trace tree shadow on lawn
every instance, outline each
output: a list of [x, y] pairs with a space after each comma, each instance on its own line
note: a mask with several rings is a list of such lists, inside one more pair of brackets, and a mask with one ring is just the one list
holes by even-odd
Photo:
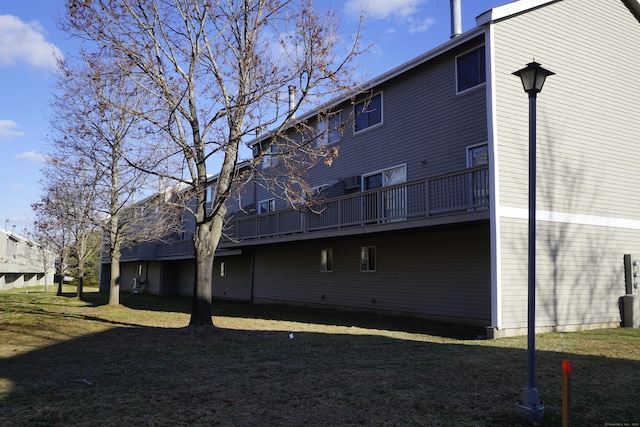
[[[514, 415], [515, 404], [526, 381], [526, 351], [493, 341], [464, 342], [452, 340], [441, 342], [403, 340], [377, 335], [326, 334], [314, 332], [296, 332], [293, 338], [286, 332], [186, 328], [172, 329], [137, 327], [116, 327], [107, 330], [0, 360], [0, 425], [95, 425], [110, 426], [133, 425], [221, 425], [244, 426], [267, 425], [294, 426], [304, 425], [433, 426], [525, 426]], [[640, 392], [640, 364], [636, 361], [570, 354], [552, 351], [538, 351], [538, 387], [546, 405], [544, 425], [561, 425], [561, 359], [571, 359], [574, 367], [572, 425], [599, 426], [616, 422], [638, 422], [637, 397]]]
[[[460, 339], [477, 339], [486, 335], [486, 330], [482, 327], [450, 323], [415, 317], [390, 315], [328, 308], [315, 308], [287, 305], [253, 304], [244, 302], [215, 299], [212, 306], [214, 321], [217, 316], [237, 318], [246, 318], [268, 320], [274, 320], [329, 325], [358, 327], [368, 329], [379, 329], [413, 333], [420, 333], [437, 336]], [[191, 308], [191, 298], [183, 296], [160, 296], [145, 294], [138, 294], [122, 293], [120, 303], [130, 309], [184, 313], [189, 315]], [[101, 293], [85, 293], [84, 300], [93, 306], [108, 305], [108, 295]]]

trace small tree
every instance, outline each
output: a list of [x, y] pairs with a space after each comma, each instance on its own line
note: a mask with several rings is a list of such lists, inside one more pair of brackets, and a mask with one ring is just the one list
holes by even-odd
[[[358, 54], [358, 35], [345, 47], [338, 36], [335, 16], [331, 11], [317, 10], [311, 0], [178, 0], [174, 1], [154, 0], [69, 0], [64, 28], [87, 41], [87, 45], [111, 54], [115, 62], [121, 65], [120, 73], [144, 91], [148, 102], [130, 106], [116, 101], [115, 107], [123, 109], [166, 135], [170, 147], [184, 168], [177, 173], [166, 177], [188, 186], [187, 194], [196, 202], [189, 209], [195, 220], [194, 243], [196, 270], [190, 325], [212, 325], [212, 274], [214, 255], [223, 231], [228, 201], [241, 177], [238, 172], [241, 142], [263, 128], [272, 128], [272, 142], [288, 140], [286, 132], [300, 107], [354, 88], [351, 78], [353, 60]], [[336, 153], [299, 141], [280, 151], [280, 156], [299, 160], [281, 163], [292, 169], [286, 176], [297, 176], [302, 183], [300, 159], [304, 158], [313, 163], [323, 159], [330, 161]], [[210, 206], [205, 203], [209, 172], [214, 164], [218, 165], [215, 196]], [[254, 169], [267, 147], [253, 159], [247, 159], [245, 166]], [[291, 86], [296, 86], [295, 96], [287, 97]]]
[[47, 232], [52, 238], [51, 242], [57, 242], [60, 246], [61, 253], [60, 284], [61, 289], [70, 252], [74, 253], [77, 260], [77, 297], [82, 300], [83, 294], [84, 266], [86, 260], [91, 254], [87, 243], [90, 235], [95, 227], [91, 219], [94, 215], [93, 205], [94, 195], [93, 175], [89, 174], [82, 159], [67, 158], [65, 162], [58, 158], [48, 157], [47, 166], [42, 170], [43, 177], [44, 194], [40, 202], [34, 205], [37, 216], [41, 219], [37, 226], [43, 232]]

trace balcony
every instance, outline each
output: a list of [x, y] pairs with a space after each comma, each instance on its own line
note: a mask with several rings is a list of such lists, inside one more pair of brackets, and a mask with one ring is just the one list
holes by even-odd
[[229, 219], [222, 243], [222, 247], [230, 247], [234, 244], [260, 239], [271, 239], [298, 234], [317, 233], [324, 231], [341, 230], [346, 234], [351, 230], [364, 227], [408, 228], [416, 225], [409, 221], [437, 218], [443, 219], [448, 216], [475, 213], [474, 217], [488, 218], [489, 201], [489, 183], [488, 166], [478, 167], [425, 179], [353, 194], [320, 202], [311, 208], [297, 209], [292, 208], [264, 214]]
[[[320, 202], [311, 209], [287, 209], [263, 214], [229, 218], [219, 248], [222, 252], [245, 246], [281, 241], [306, 239], [408, 228], [485, 219], [489, 217], [489, 178], [487, 165], [429, 178], [352, 194]], [[165, 260], [193, 258], [193, 238], [168, 242], [144, 242], [122, 251], [122, 261]], [[109, 263], [108, 250], [103, 250], [102, 263]]]

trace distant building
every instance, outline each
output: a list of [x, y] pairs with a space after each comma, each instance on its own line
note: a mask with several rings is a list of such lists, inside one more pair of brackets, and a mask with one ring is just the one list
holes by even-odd
[[[363, 93], [329, 102], [329, 115], [318, 119], [313, 111], [297, 119], [327, 131], [322, 144], [339, 146], [339, 156], [331, 167], [318, 166], [308, 171], [308, 183], [325, 197], [315, 213], [293, 208], [257, 183], [249, 184], [229, 209], [230, 218], [214, 264], [213, 296], [262, 303], [292, 304], [408, 315], [486, 326], [489, 337], [523, 334], [527, 331], [528, 99], [515, 72], [534, 59], [553, 72], [538, 100], [537, 331], [613, 328], [621, 324], [620, 300], [625, 293], [624, 254], [640, 253], [640, 205], [636, 191], [640, 178], [637, 154], [640, 144], [640, 87], [633, 80], [640, 66], [640, 3], [636, 0], [521, 0], [498, 7], [476, 17], [476, 27], [363, 85]], [[193, 290], [194, 271], [192, 237], [195, 225], [186, 218], [183, 233], [161, 242], [148, 242], [122, 252], [122, 283], [137, 283], [147, 292], [189, 294]], [[269, 142], [268, 133], [251, 143], [257, 150]], [[264, 169], [278, 170], [277, 158], [263, 160]], [[333, 132], [352, 116], [342, 132]], [[108, 272], [108, 259], [103, 259], [103, 273]]]
[[55, 255], [34, 242], [11, 232], [0, 230], [0, 290], [18, 287], [41, 285], [52, 285], [55, 271]]

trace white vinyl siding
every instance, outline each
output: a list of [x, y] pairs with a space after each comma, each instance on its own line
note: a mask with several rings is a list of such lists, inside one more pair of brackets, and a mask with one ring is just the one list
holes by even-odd
[[637, 101], [640, 97], [640, 86], [628, 83], [640, 65], [637, 42], [640, 38], [640, 24], [622, 1], [585, 2], [578, 0], [565, 0], [555, 2], [494, 24], [497, 144], [500, 215], [501, 279], [503, 328], [526, 327], [527, 263], [528, 144], [528, 96], [523, 91], [520, 79], [510, 74], [534, 59], [556, 74], [548, 78], [537, 100], [537, 210], [548, 215], [538, 214], [537, 233], [537, 287], [537, 325], [615, 324], [620, 321], [618, 299], [624, 292], [624, 278], [621, 272], [623, 254], [640, 250], [640, 228], [632, 226], [597, 226], [588, 224], [585, 218], [594, 217], [613, 224], [632, 224], [640, 219], [640, 209], [630, 190], [640, 179], [636, 156], [640, 123], [637, 119]]

